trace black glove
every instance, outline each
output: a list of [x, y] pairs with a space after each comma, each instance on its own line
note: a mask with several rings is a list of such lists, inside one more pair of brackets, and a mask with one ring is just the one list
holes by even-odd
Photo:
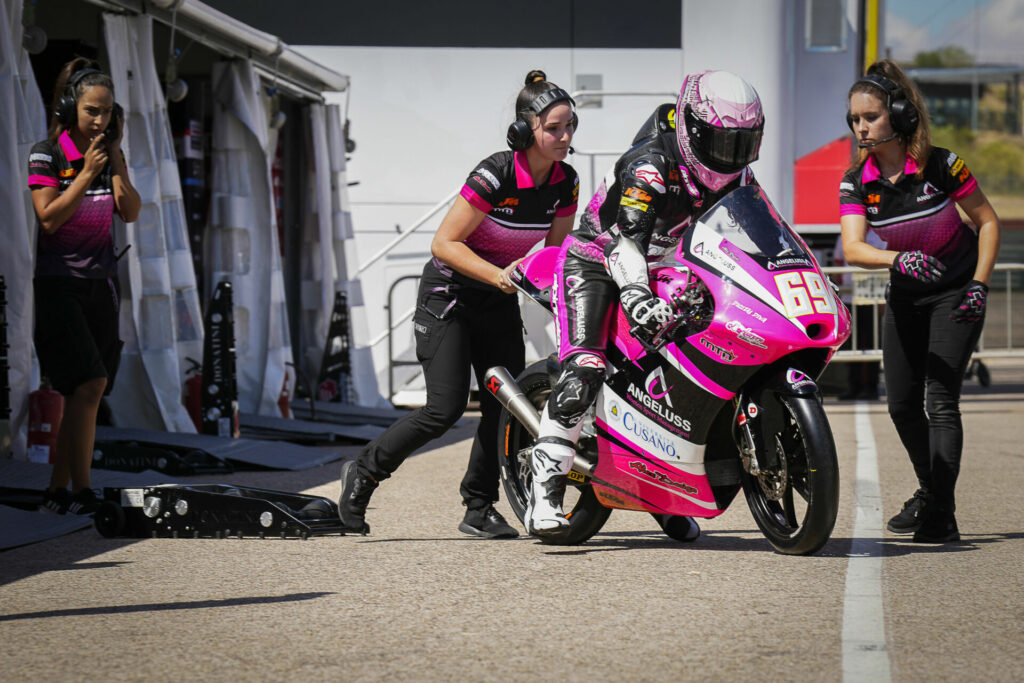
[[642, 287], [634, 285], [628, 285], [620, 291], [620, 298], [624, 311], [631, 325], [631, 335], [649, 342], [673, 320], [673, 310], [666, 302], [653, 295]]
[[968, 283], [961, 300], [953, 309], [950, 315], [950, 319], [958, 323], [975, 323], [982, 319], [986, 310], [988, 286], [978, 280], [972, 280]]
[[946, 270], [945, 266], [937, 259], [920, 251], [904, 251], [899, 253], [891, 268], [893, 272], [923, 283], [933, 283], [938, 281]]

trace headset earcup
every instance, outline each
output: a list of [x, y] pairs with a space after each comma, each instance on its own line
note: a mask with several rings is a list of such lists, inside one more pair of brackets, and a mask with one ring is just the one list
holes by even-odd
[[525, 120], [517, 118], [509, 127], [507, 133], [506, 141], [511, 150], [520, 151], [529, 147], [533, 141], [533, 135], [532, 130]]
[[913, 104], [908, 99], [897, 99], [892, 102], [890, 110], [890, 120], [892, 124], [894, 132], [904, 137], [910, 137], [915, 131], [919, 122], [919, 114]]
[[572, 121], [573, 133], [578, 132], [579, 122], [578, 114], [573, 109], [573, 117]]
[[55, 115], [58, 121], [67, 127], [71, 127], [77, 118], [76, 103], [75, 99], [64, 94], [58, 101], [55, 111]]
[[855, 132], [853, 126], [853, 121], [852, 116], [848, 110], [846, 113], [846, 120], [847, 124], [851, 131], [851, 132]]

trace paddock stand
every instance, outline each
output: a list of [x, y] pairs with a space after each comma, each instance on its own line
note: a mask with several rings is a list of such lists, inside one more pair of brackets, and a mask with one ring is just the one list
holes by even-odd
[[315, 535], [363, 533], [344, 526], [339, 519], [337, 504], [326, 498], [301, 494], [217, 484], [197, 485], [164, 485], [145, 487], [109, 487], [103, 489], [103, 502], [94, 516], [95, 527], [101, 535], [108, 538], [123, 537], [145, 538], [182, 537], [242, 538], [248, 536], [263, 538], [270, 536], [307, 538]]

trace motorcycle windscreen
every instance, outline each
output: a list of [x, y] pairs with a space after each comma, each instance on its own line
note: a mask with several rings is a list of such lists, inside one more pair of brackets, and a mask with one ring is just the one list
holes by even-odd
[[743, 251], [764, 267], [814, 267], [814, 261], [803, 242], [788, 225], [766, 196], [762, 188], [755, 186], [742, 186], [725, 196], [702, 216], [698, 222], [718, 233], [736, 247]]

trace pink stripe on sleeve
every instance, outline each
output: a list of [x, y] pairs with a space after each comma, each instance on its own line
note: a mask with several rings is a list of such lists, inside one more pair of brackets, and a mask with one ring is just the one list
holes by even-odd
[[571, 216], [576, 214], [578, 204], [576, 203], [566, 207], [562, 207], [556, 210], [555, 216], [558, 217]]
[[866, 215], [866, 211], [863, 205], [855, 204], [841, 204], [839, 212], [840, 216], [851, 215]]
[[976, 179], [972, 176], [967, 182], [950, 195], [955, 200], [961, 199], [971, 194], [978, 186]]
[[30, 175], [28, 179], [28, 187], [37, 186], [58, 187], [58, 181], [54, 178], [50, 176], [41, 175], [35, 174], [37, 175]]
[[464, 185], [459, 194], [474, 207], [486, 213], [493, 209], [492, 205], [479, 196], [474, 190], [467, 185]]

